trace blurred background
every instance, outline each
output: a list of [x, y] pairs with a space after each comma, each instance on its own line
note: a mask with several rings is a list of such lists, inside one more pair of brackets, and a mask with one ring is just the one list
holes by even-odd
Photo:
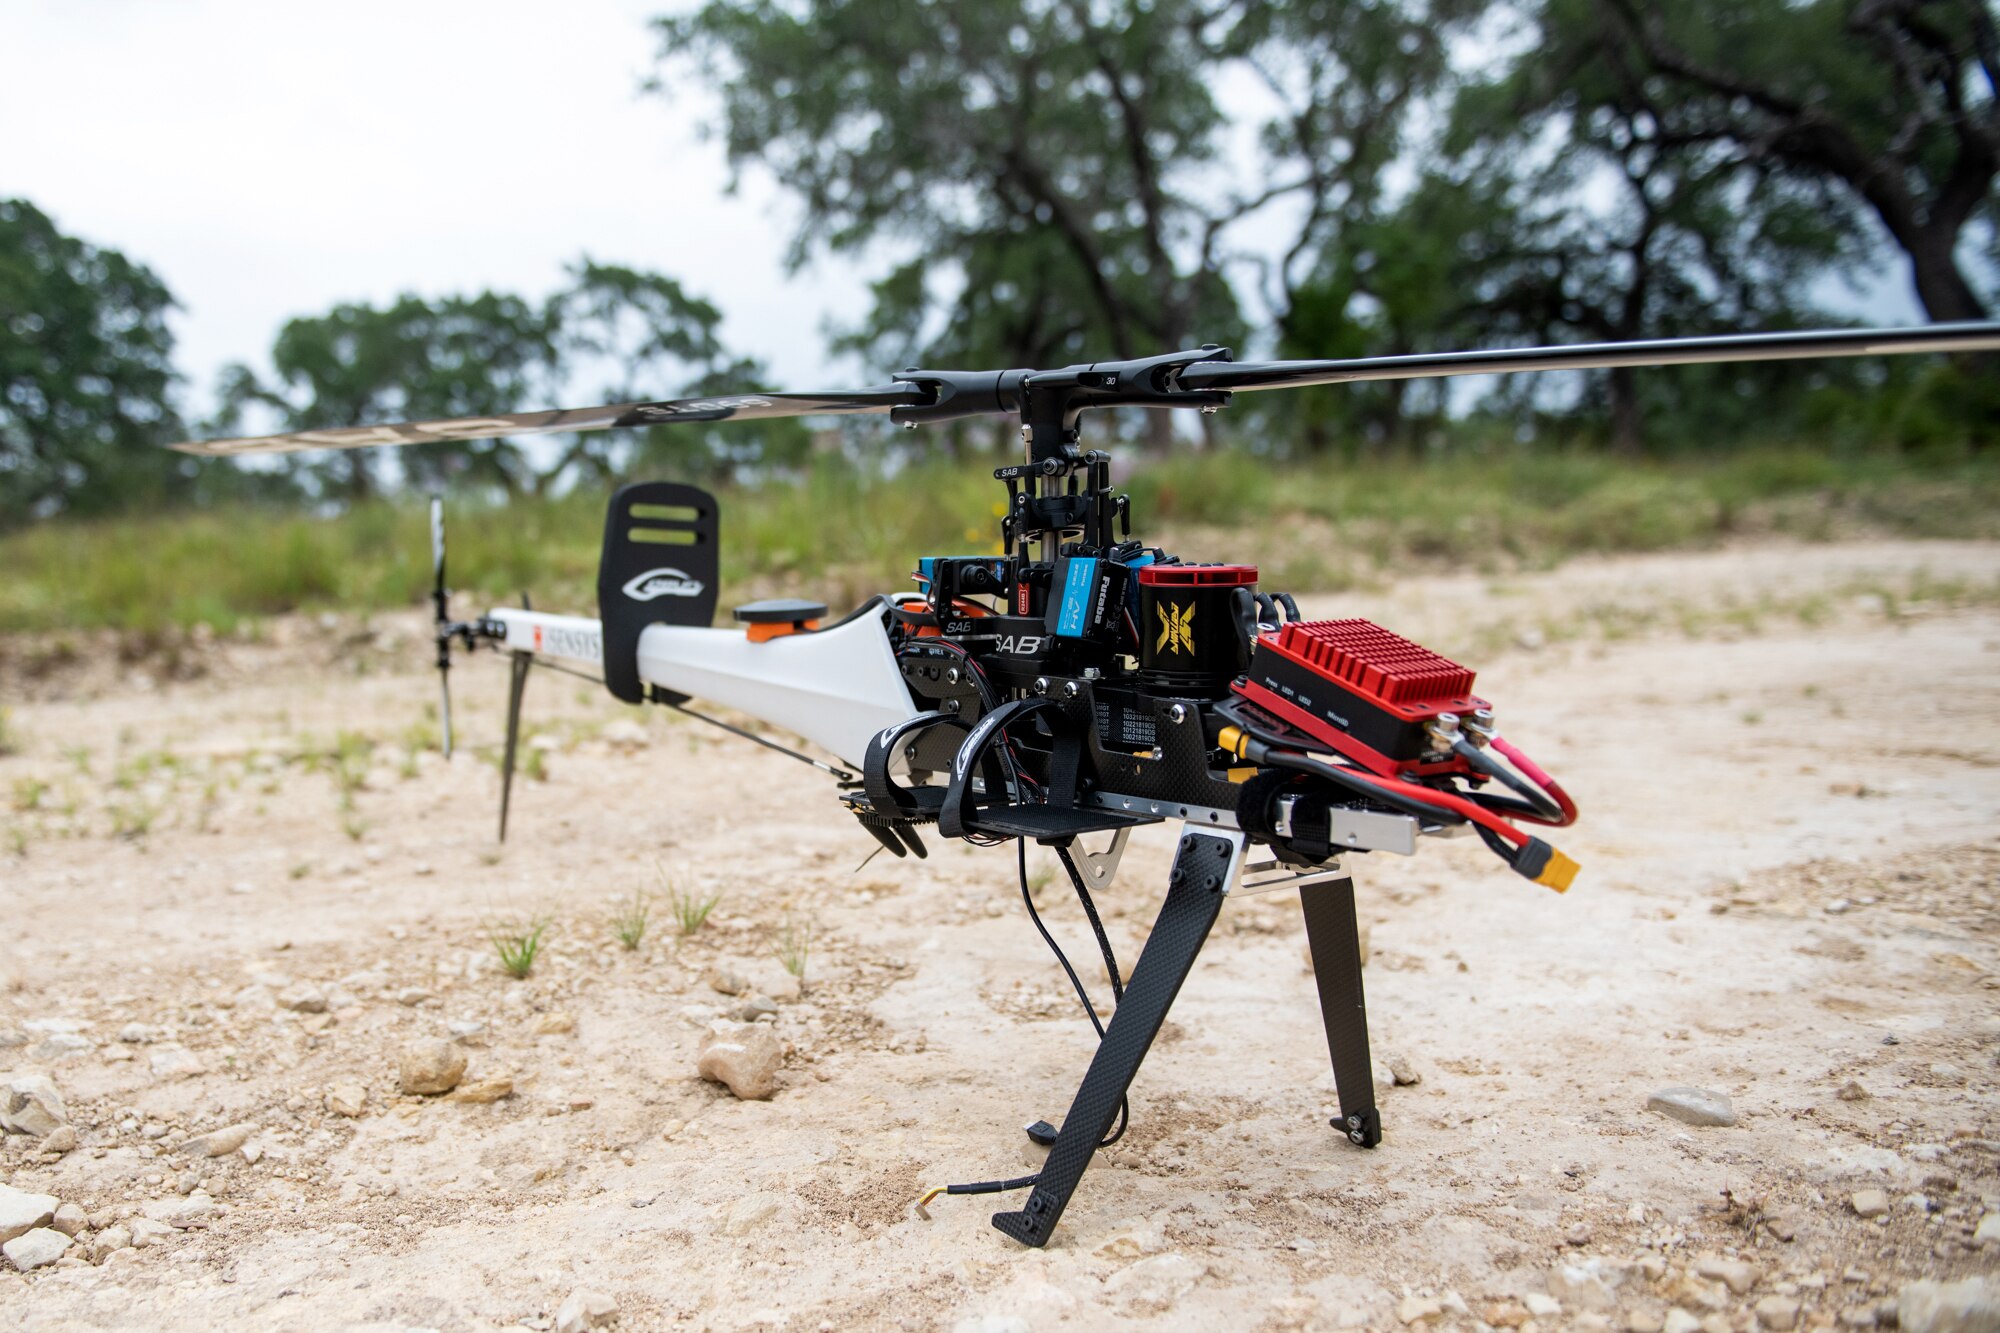
[[[2000, 36], [1986, 0], [1435, 0], [666, 3], [343, 5], [336, 11], [213, 0], [75, 5], [6, 0], [0, 114], [12, 131], [0, 198], [0, 631], [109, 626], [168, 634], [301, 609], [414, 605], [428, 576], [418, 496], [443, 489], [455, 511], [454, 577], [469, 588], [586, 606], [605, 491], [629, 476], [683, 477], [728, 489], [728, 575], [739, 586], [850, 597], [900, 582], [917, 553], [983, 549], [994, 540], [989, 469], [1013, 440], [1000, 423], [893, 433], [874, 421], [757, 423], [228, 462], [187, 459], [160, 446], [198, 437], [755, 389], [858, 386], [903, 366], [1050, 366], [1220, 342], [1244, 356], [1328, 357], [1991, 316], [2000, 303]], [[1194, 557], [1262, 558], [1299, 589], [1352, 587], [1419, 564], [1538, 565], [1581, 552], [1657, 549], [1755, 534], [1993, 536], [2000, 525], [2000, 380], [1990, 361], [1901, 358], [1397, 383], [1250, 396], [1199, 425], [1142, 414], [1093, 422], [1134, 491], [1141, 533], [1182, 535]]]

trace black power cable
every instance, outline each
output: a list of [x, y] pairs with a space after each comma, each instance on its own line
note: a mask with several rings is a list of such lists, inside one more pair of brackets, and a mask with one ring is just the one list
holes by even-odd
[[[1033, 901], [1026, 866], [1026, 839], [1017, 840], [1019, 884], [1031, 920], [1067, 976], [1100, 1042], [1104, 1038], [1105, 1028], [1071, 962], [1044, 923]], [[1103, 956], [1116, 1001], [1122, 1001], [1125, 986], [1110, 942], [1087, 886], [1066, 847], [1058, 847], [1058, 857], [1069, 876], [1085, 912]], [[995, 1193], [1033, 1187], [1039, 1180], [1039, 1174], [1007, 1179], [953, 1184], [926, 1193], [918, 1204], [920, 1211], [935, 1194], [964, 1195]], [[1129, 1098], [1121, 1097], [1118, 1122], [1111, 1134], [1099, 1142], [1099, 1148], [1110, 1147], [1122, 1139], [1129, 1125]]]

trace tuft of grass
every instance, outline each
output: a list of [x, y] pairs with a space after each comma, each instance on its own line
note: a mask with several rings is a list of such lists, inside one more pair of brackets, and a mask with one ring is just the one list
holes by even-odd
[[690, 936], [701, 930], [711, 913], [720, 902], [722, 895], [721, 890], [705, 895], [674, 880], [664, 869], [656, 865], [656, 872], [665, 888], [668, 907], [675, 921], [678, 933], [682, 937]]
[[12, 721], [12, 713], [7, 707], [0, 707], [0, 758], [19, 753], [20, 741], [18, 733]]
[[539, 916], [526, 921], [499, 923], [488, 928], [488, 938], [506, 972], [515, 979], [524, 979], [530, 974], [542, 950], [551, 921], [548, 916]]
[[802, 982], [805, 976], [812, 946], [812, 930], [809, 922], [793, 918], [786, 921], [774, 935], [772, 947], [774, 954], [788, 973]]
[[12, 803], [15, 810], [22, 812], [37, 810], [50, 790], [50, 785], [45, 781], [32, 777], [23, 777], [15, 780], [12, 789]]
[[650, 922], [651, 900], [644, 892], [635, 890], [630, 901], [619, 906], [613, 913], [610, 920], [613, 935], [627, 951], [637, 951], [644, 937]]

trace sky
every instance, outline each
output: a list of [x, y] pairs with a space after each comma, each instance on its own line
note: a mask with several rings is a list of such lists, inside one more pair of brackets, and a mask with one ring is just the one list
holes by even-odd
[[828, 316], [851, 320], [866, 303], [866, 278], [838, 262], [788, 276], [783, 261], [793, 215], [766, 178], [730, 196], [723, 152], [695, 130], [711, 101], [695, 88], [664, 98], [638, 91], [655, 66], [647, 21], [674, 0], [482, 0], [345, 0], [337, 6], [214, 0], [0, 0], [0, 195], [29, 198], [67, 232], [149, 264], [182, 303], [173, 323], [193, 407], [206, 408], [217, 370], [233, 360], [258, 364], [283, 321], [346, 301], [385, 301], [406, 290], [429, 296], [491, 288], [540, 298], [560, 285], [564, 265], [581, 255], [666, 272], [724, 309], [727, 344], [770, 362], [776, 383], [808, 388], [850, 380], [858, 369], [825, 361], [820, 330]]
[[[173, 321], [192, 417], [209, 408], [218, 370], [232, 361], [260, 362], [282, 322], [348, 301], [384, 302], [405, 291], [431, 296], [489, 288], [540, 298], [561, 284], [564, 265], [580, 256], [663, 271], [722, 308], [727, 345], [770, 364], [771, 387], [826, 388], [865, 379], [861, 367], [826, 358], [824, 325], [857, 320], [867, 301], [868, 265], [825, 259], [794, 275], [783, 263], [796, 212], [768, 179], [752, 171], [733, 195], [721, 148], [697, 133], [713, 102], [700, 87], [677, 87], [668, 98], [640, 93], [657, 49], [646, 20], [691, 0], [412, 0], [303, 5], [246, 0], [0, 0], [0, 196], [27, 197], [69, 232], [149, 264], [182, 303]], [[1816, 292], [1828, 304], [1897, 324], [1918, 318], [1903, 273], [1887, 271], [1867, 293]]]

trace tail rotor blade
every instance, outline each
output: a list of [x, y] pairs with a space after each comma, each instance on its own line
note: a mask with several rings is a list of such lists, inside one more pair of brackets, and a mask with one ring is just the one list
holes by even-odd
[[501, 843], [505, 841], [510, 803], [511, 787], [516, 766], [522, 702], [526, 683], [533, 661], [532, 653], [514, 652], [511, 658], [511, 671], [502, 772], [502, 784], [498, 836]]
[[440, 670], [440, 706], [439, 715], [441, 735], [441, 748], [444, 759], [450, 760], [453, 753], [453, 735], [451, 705], [448, 678], [443, 668]]

